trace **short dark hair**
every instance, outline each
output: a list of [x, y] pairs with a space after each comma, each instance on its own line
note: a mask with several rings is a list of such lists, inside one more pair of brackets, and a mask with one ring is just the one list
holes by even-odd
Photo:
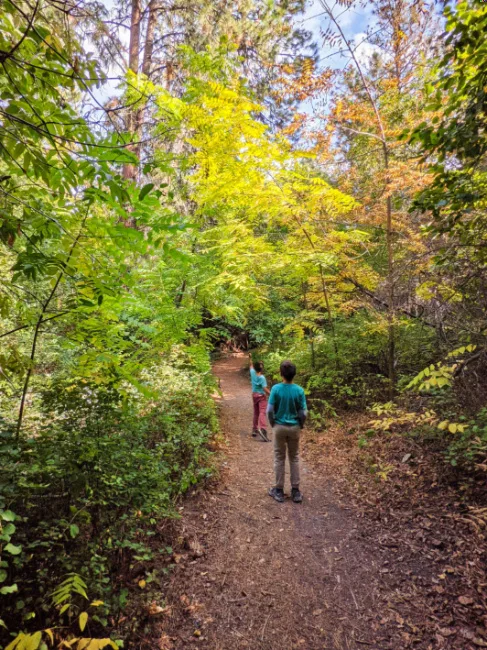
[[280, 373], [282, 377], [288, 381], [292, 381], [296, 374], [296, 366], [292, 362], [288, 361], [283, 361], [280, 366]]
[[262, 372], [264, 368], [264, 366], [262, 362], [258, 361], [256, 363], [255, 361], [254, 367], [257, 373], [258, 372]]

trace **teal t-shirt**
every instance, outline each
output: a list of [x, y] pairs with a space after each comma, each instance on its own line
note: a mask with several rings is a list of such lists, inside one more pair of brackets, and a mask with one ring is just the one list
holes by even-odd
[[302, 387], [295, 384], [278, 383], [271, 390], [268, 404], [274, 408], [274, 417], [277, 424], [288, 426], [294, 426], [299, 424], [298, 413], [300, 410], [307, 411], [307, 405], [304, 391]]
[[264, 375], [258, 375], [255, 369], [251, 368], [250, 371], [251, 380], [252, 388], [252, 392], [258, 393], [265, 394], [264, 388], [268, 386]]

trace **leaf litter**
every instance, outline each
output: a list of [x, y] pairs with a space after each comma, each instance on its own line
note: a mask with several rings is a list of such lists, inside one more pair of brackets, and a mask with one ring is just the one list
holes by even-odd
[[386, 481], [377, 481], [366, 469], [371, 461], [357, 445], [360, 428], [366, 425], [367, 417], [355, 414], [340, 424], [333, 421], [325, 432], [304, 432], [304, 503], [297, 507], [289, 501], [277, 505], [265, 493], [272, 480], [272, 446], [257, 442], [248, 435], [251, 404], [247, 378], [239, 371], [245, 361], [240, 355], [233, 355], [216, 363], [215, 370], [222, 384], [221, 422], [228, 444], [218, 483], [210, 482], [207, 489], [198, 489], [184, 502], [184, 515], [177, 525], [174, 546], [176, 555], [196, 549], [191, 562], [179, 562], [170, 576], [164, 598], [169, 615], [155, 617], [151, 633], [140, 647], [155, 648], [154, 640], [163, 639], [160, 647], [180, 650], [196, 646], [208, 650], [296, 650], [355, 650], [369, 646], [377, 650], [472, 650], [487, 646], [486, 621], [486, 555], [483, 527], [468, 518], [485, 506], [485, 492], [473, 489], [468, 493], [455, 482], [446, 466], [416, 442], [400, 436], [374, 441], [366, 453], [391, 467]]

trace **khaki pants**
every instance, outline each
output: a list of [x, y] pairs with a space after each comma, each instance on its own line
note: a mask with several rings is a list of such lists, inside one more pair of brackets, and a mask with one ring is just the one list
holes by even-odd
[[291, 486], [298, 489], [300, 481], [299, 466], [299, 452], [300, 426], [288, 426], [276, 424], [273, 429], [274, 441], [274, 466], [276, 477], [275, 487], [283, 489], [285, 480], [285, 469], [286, 447], [289, 459], [291, 480]]

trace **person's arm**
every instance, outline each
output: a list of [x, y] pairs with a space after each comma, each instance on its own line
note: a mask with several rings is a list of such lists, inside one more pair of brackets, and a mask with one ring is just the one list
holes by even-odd
[[271, 389], [269, 399], [266, 411], [269, 422], [272, 428], [274, 426], [275, 422], [275, 413], [274, 409], [275, 399], [275, 394]]
[[304, 425], [306, 421], [308, 413], [306, 400], [304, 390], [303, 390], [300, 397], [300, 407], [298, 411], [298, 418], [301, 428], [304, 428]]
[[269, 397], [270, 393], [270, 391], [267, 386], [267, 381], [265, 377], [263, 375], [262, 377], [262, 387], [267, 397]]
[[250, 369], [253, 369], [254, 368], [252, 358], [252, 356], [250, 352], [248, 356], [249, 357], [249, 361]]

